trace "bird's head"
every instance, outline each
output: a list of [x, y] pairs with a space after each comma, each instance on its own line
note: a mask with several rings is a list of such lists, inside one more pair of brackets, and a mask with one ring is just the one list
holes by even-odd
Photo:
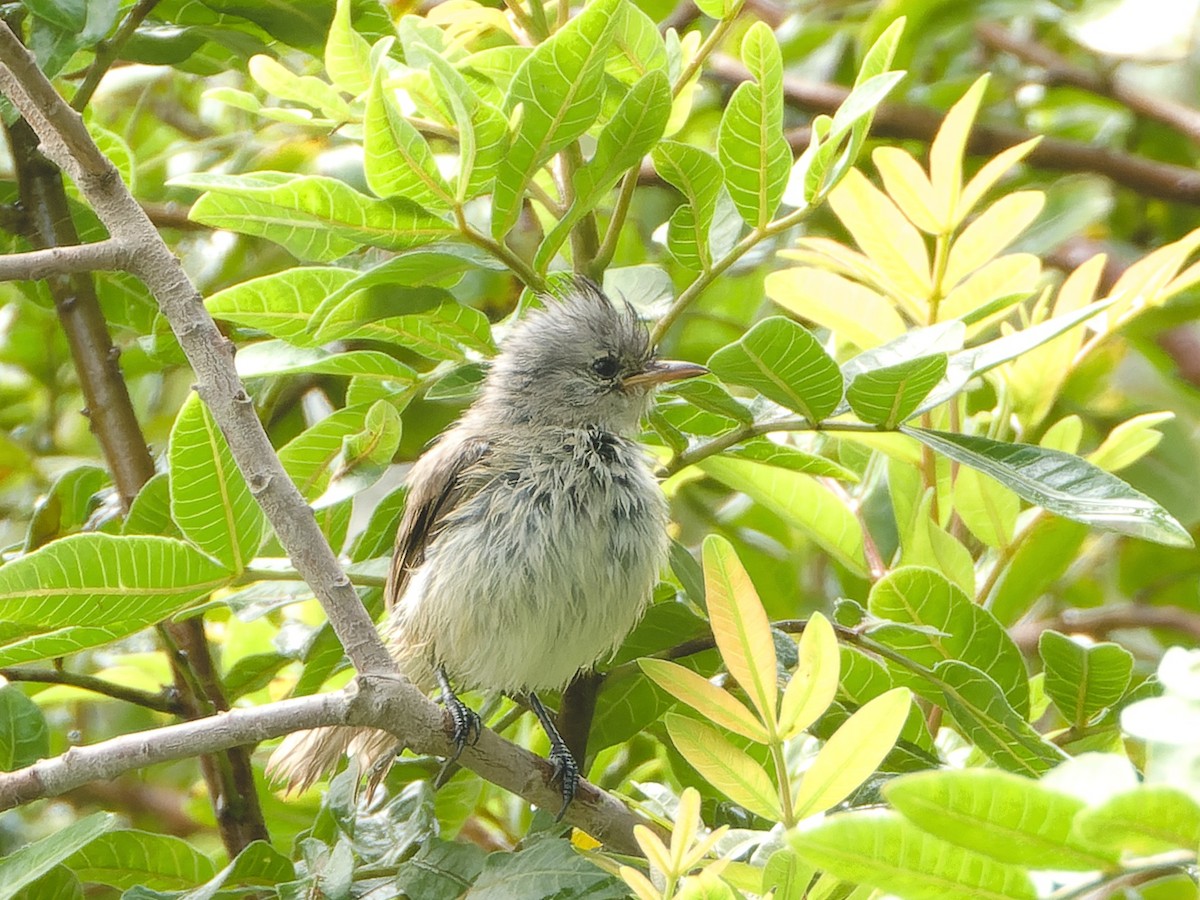
[[646, 328], [630, 305], [615, 306], [593, 282], [579, 277], [557, 296], [544, 297], [545, 306], [528, 314], [509, 335], [489, 373], [483, 395], [490, 412], [515, 423], [541, 424], [574, 427], [594, 426], [618, 434], [634, 434], [643, 415], [647, 412], [653, 391], [660, 384], [705, 374], [707, 370], [698, 364], [657, 359]]

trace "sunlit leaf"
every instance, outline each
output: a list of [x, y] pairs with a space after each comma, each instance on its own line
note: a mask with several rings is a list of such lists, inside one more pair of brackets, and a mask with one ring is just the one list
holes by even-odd
[[1039, 637], [1038, 648], [1045, 667], [1045, 690], [1070, 724], [1083, 727], [1098, 713], [1113, 706], [1121, 699], [1129, 685], [1133, 670], [1134, 658], [1130, 652], [1116, 643], [1106, 642], [1085, 645], [1053, 630], [1046, 630]]
[[892, 749], [907, 718], [912, 696], [905, 688], [896, 688], [871, 700], [853, 714], [825, 744], [812, 764], [804, 773], [794, 801], [795, 815], [799, 820], [828, 809], [844, 800], [870, 776]]
[[1200, 844], [1200, 805], [1182, 789], [1166, 785], [1145, 784], [1115, 796], [1080, 813], [1077, 820], [1077, 830], [1080, 837], [1103, 848], [1141, 856], [1192, 848]]
[[929, 393], [941, 380], [947, 368], [947, 357], [944, 353], [911, 359], [891, 366], [866, 371], [854, 378], [845, 392], [847, 401], [857, 416], [865, 422], [891, 429], [910, 417]]
[[716, 729], [697, 720], [669, 713], [665, 718], [667, 730], [672, 742], [686, 760], [717, 790], [751, 812], [772, 820], [779, 820], [781, 813], [778, 799], [770, 776], [755, 760], [735, 746]]
[[649, 658], [638, 661], [640, 668], [660, 687], [716, 724], [761, 743], [766, 743], [768, 735], [761, 721], [738, 700], [700, 675], [679, 665], [663, 660]]
[[826, 709], [832, 701], [838, 689], [840, 666], [840, 656], [837, 640], [829, 620], [819, 613], [814, 613], [810, 618], [798, 642], [798, 664], [785, 689], [780, 707], [779, 732], [784, 741], [792, 739], [809, 727]]
[[967, 140], [990, 76], [986, 74], [975, 81], [965, 94], [948, 112], [930, 147], [930, 177], [944, 233], [957, 227], [965, 213], [959, 208], [962, 189], [962, 163]]

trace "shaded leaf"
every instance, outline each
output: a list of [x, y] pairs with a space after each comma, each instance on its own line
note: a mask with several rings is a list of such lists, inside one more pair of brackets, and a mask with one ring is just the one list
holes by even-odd
[[1112, 707], [1121, 699], [1129, 685], [1135, 660], [1130, 652], [1116, 643], [1107, 642], [1085, 645], [1053, 630], [1046, 630], [1040, 635], [1038, 647], [1045, 669], [1044, 689], [1070, 724], [1082, 727], [1103, 710]]

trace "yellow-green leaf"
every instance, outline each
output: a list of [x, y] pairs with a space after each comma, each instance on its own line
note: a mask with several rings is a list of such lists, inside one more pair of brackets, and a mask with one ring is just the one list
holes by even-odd
[[670, 738], [683, 757], [715, 788], [739, 805], [756, 814], [775, 821], [781, 818], [780, 804], [771, 778], [759, 763], [735, 746], [716, 729], [699, 721], [676, 714], [668, 714], [665, 721]]
[[855, 281], [822, 269], [807, 267], [796, 267], [769, 274], [765, 281], [766, 294], [775, 302], [799, 316], [831, 330], [840, 338], [862, 349], [870, 349], [898, 337], [905, 332], [904, 323], [890, 302], [875, 291]]
[[795, 737], [811, 725], [829, 706], [837, 693], [840, 671], [840, 653], [836, 637], [828, 619], [820, 613], [814, 613], [807, 624], [798, 643], [798, 665], [784, 692], [781, 707], [779, 727], [780, 737], [786, 740]]
[[944, 290], [949, 289], [989, 262], [1028, 227], [1037, 217], [1044, 205], [1045, 195], [1039, 191], [1020, 191], [1005, 196], [973, 221], [954, 242], [950, 250], [947, 267], [942, 286]]
[[730, 543], [718, 535], [710, 535], [703, 544], [703, 563], [708, 612], [715, 640], [726, 667], [753, 702], [769, 732], [775, 732], [777, 697], [776, 655], [768, 618], [752, 582]]
[[913, 301], [921, 301], [930, 293], [930, 269], [927, 248], [921, 235], [890, 199], [870, 183], [860, 171], [851, 169], [829, 196], [829, 202], [835, 213], [854, 238], [861, 250], [875, 263], [889, 288], [900, 297]]
[[760, 743], [766, 743], [768, 739], [767, 731], [754, 713], [735, 698], [692, 670], [665, 660], [646, 658], [638, 661], [643, 672], [662, 689], [724, 728]]
[[939, 305], [939, 319], [944, 321], [954, 318], [963, 318], [980, 311], [981, 315], [973, 316], [970, 323], [971, 334], [982, 331], [998, 317], [1008, 316], [1012, 308], [1001, 302], [994, 311], [983, 312], [983, 307], [1006, 298], [1026, 298], [1036, 290], [1041, 271], [1040, 259], [1032, 254], [1019, 253], [1000, 256], [990, 261], [960, 281]]
[[950, 109], [930, 147], [930, 177], [943, 232], [948, 233], [956, 228], [962, 218], [958, 216], [959, 201], [962, 190], [962, 165], [966, 142], [973, 124], [989, 78], [989, 74], [984, 74], [971, 86], [963, 97]]
[[805, 773], [796, 794], [794, 808], [798, 820], [828, 809], [845, 799], [871, 775], [891, 750], [907, 718], [912, 695], [906, 688], [895, 688], [871, 700], [854, 713], [828, 740], [809, 769]]
[[1026, 156], [1041, 140], [1041, 136], [1037, 136], [1007, 149], [989, 161], [979, 170], [962, 191], [961, 197], [955, 217], [956, 222], [965, 218], [974, 207], [1005, 173]]
[[872, 159], [881, 176], [887, 192], [899, 208], [914, 225], [931, 235], [940, 233], [942, 226], [933, 189], [928, 177], [917, 161], [906, 151], [897, 147], [880, 147], [873, 152]]
[[349, 93], [357, 95], [367, 90], [371, 81], [370, 45], [353, 27], [351, 19], [351, 0], [337, 0], [335, 11], [325, 48], [324, 58], [327, 73], [336, 86]]
[[1088, 456], [1088, 460], [1095, 465], [1110, 472], [1116, 472], [1133, 464], [1156, 447], [1164, 435], [1154, 427], [1175, 417], [1173, 412], [1163, 411], [1134, 417], [1113, 428], [1101, 446]]

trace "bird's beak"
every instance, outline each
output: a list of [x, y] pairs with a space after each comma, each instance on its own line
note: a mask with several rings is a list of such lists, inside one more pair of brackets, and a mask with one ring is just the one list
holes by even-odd
[[709, 370], [703, 366], [691, 362], [664, 360], [653, 360], [647, 364], [643, 371], [624, 378], [622, 382], [623, 387], [640, 386], [655, 386], [684, 379], [705, 375]]

